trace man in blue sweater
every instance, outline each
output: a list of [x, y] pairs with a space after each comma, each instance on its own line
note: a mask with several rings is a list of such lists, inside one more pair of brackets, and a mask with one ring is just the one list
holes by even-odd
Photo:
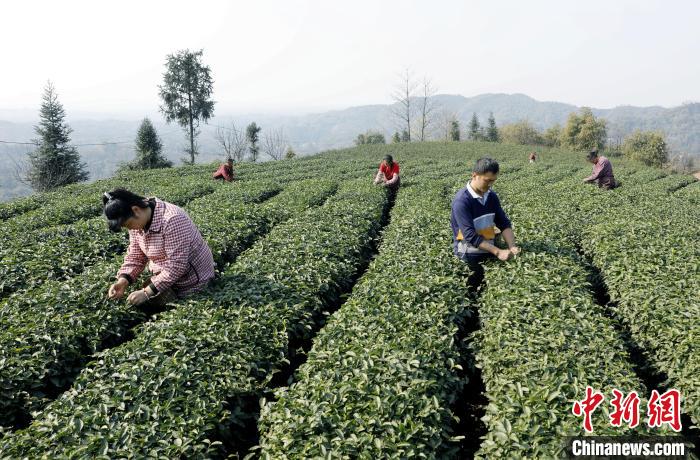
[[[476, 163], [473, 169], [471, 179], [464, 188], [458, 191], [452, 202], [451, 223], [453, 234], [453, 253], [468, 264], [473, 273], [468, 282], [475, 291], [483, 279], [484, 271], [481, 263], [486, 259], [495, 257], [504, 262], [521, 251], [515, 244], [515, 238], [511, 227], [511, 223], [502, 208], [498, 196], [490, 188], [497, 178], [499, 171], [499, 165], [495, 160], [488, 158], [481, 158]], [[494, 245], [496, 227], [500, 230], [509, 249], [500, 249]]]

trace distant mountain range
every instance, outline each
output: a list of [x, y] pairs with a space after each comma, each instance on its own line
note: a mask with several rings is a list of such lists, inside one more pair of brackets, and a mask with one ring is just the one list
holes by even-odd
[[[309, 154], [324, 150], [350, 146], [359, 133], [369, 130], [383, 131], [389, 141], [392, 133], [400, 129], [391, 114], [391, 105], [368, 105], [320, 113], [295, 116], [251, 115], [227, 116], [221, 115], [202, 126], [199, 142], [202, 153], [197, 161], [209, 161], [223, 157], [214, 137], [216, 126], [229, 126], [232, 121], [241, 129], [254, 120], [264, 130], [282, 128], [292, 147], [300, 154]], [[483, 94], [473, 97], [454, 95], [437, 95], [433, 97], [436, 115], [430, 137], [437, 138], [442, 136], [444, 120], [453, 115], [459, 120], [464, 131], [473, 113], [477, 114], [483, 125], [492, 111], [498, 125], [526, 119], [542, 130], [557, 123], [564, 125], [570, 112], [579, 110], [577, 106], [556, 102], [542, 102], [522, 94]], [[672, 151], [700, 155], [700, 103], [690, 103], [674, 108], [621, 106], [611, 109], [593, 109], [594, 114], [608, 120], [608, 134], [611, 139], [620, 139], [636, 129], [664, 131]], [[66, 107], [69, 123], [73, 130], [72, 140], [76, 144], [119, 142], [126, 143], [95, 146], [80, 146], [79, 150], [94, 179], [112, 176], [118, 164], [134, 157], [132, 144], [140, 120], [71, 119], [70, 107]], [[0, 200], [28, 194], [29, 189], [14, 179], [15, 163], [22, 159], [31, 146], [0, 143]], [[0, 110], [0, 141], [27, 141], [35, 138], [32, 122], [13, 122], [15, 112]], [[166, 155], [177, 162], [182, 158], [185, 142], [183, 131], [175, 125], [167, 125], [158, 119], [152, 120], [164, 143]]]
[[[542, 130], [556, 124], [565, 125], [569, 113], [580, 110], [578, 106], [556, 102], [542, 102], [522, 94], [485, 94], [469, 98], [458, 95], [437, 95], [432, 99], [438, 108], [434, 136], [440, 136], [441, 120], [445, 114], [454, 114], [460, 122], [464, 131], [474, 112], [484, 124], [492, 111], [498, 125], [527, 119]], [[622, 106], [611, 109], [593, 109], [594, 114], [608, 120], [608, 136], [612, 139], [623, 138], [636, 129], [663, 131], [672, 151], [700, 155], [700, 103], [689, 103], [675, 108]], [[369, 129], [376, 129], [390, 136], [398, 127], [393, 117], [389, 105], [369, 105], [299, 117], [290, 117], [284, 121], [287, 130], [309, 146], [319, 143], [319, 147], [347, 145], [360, 133]]]

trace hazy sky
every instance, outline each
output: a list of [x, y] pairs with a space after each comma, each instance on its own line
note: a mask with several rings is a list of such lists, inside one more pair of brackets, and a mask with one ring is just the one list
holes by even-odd
[[161, 83], [166, 55], [185, 48], [204, 49], [204, 60], [212, 69], [217, 113], [313, 111], [388, 102], [399, 72], [408, 66], [417, 76], [429, 75], [441, 92], [471, 96], [486, 92], [525, 93], [535, 98], [605, 108], [626, 104], [675, 106], [689, 100], [700, 100], [700, 2], [694, 1], [410, 1], [183, 1], [21, 1], [0, 3], [2, 65], [0, 71], [0, 109], [38, 109], [46, 80], [52, 79], [67, 112], [93, 112], [136, 116], [156, 114], [159, 102], [157, 85]]

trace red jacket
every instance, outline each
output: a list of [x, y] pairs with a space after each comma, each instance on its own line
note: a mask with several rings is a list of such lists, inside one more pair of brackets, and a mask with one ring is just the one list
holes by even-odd
[[228, 181], [232, 181], [233, 179], [233, 169], [226, 163], [224, 163], [218, 168], [216, 172], [213, 173], [213, 178], [218, 178], [223, 177], [224, 180]]
[[383, 173], [386, 181], [390, 181], [393, 179], [394, 175], [399, 174], [400, 170], [399, 163], [394, 162], [390, 168], [384, 161], [380, 165], [379, 172]]

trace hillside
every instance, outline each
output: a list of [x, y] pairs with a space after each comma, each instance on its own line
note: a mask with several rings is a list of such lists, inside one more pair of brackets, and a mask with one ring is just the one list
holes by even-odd
[[[201, 458], [421, 458], [438, 459], [553, 458], [563, 455], [563, 437], [584, 435], [583, 418], [573, 415], [574, 402], [585, 400], [587, 386], [605, 395], [605, 404], [591, 415], [595, 435], [676, 434], [668, 421], [651, 427], [645, 411], [653, 391], [679, 390], [682, 397], [682, 435], [700, 425], [700, 320], [697, 214], [700, 209], [700, 181], [614, 158], [615, 175], [623, 186], [607, 193], [581, 181], [591, 167], [571, 151], [543, 149], [536, 164], [527, 163], [527, 147], [489, 144], [436, 142], [346, 149], [296, 160], [240, 165], [236, 183], [212, 182], [210, 164], [133, 173], [0, 205], [0, 320], [0, 458], [124, 457]], [[105, 296], [129, 244], [126, 233], [110, 234], [101, 213], [101, 193], [119, 185], [183, 206], [212, 250], [218, 274], [210, 288], [153, 312]], [[494, 189], [512, 222], [521, 254], [507, 261], [486, 261], [485, 281], [478, 292], [467, 289], [468, 267], [451, 254], [450, 201], [470, 175], [470, 165], [486, 151], [502, 164]], [[614, 389], [640, 395], [640, 425], [612, 427], [608, 415]], [[402, 186], [395, 197], [371, 182], [379, 160], [389, 151], [401, 165]]]
[[[210, 125], [202, 125], [202, 134], [199, 139], [202, 153], [198, 161], [208, 162], [221, 157], [221, 149], [215, 141], [215, 125], [227, 125], [233, 120], [240, 128], [255, 120], [264, 130], [283, 128], [286, 136], [297, 153], [304, 155], [330, 149], [351, 146], [358, 133], [371, 129], [380, 129], [389, 138], [397, 128], [388, 105], [370, 105], [301, 116], [250, 115], [230, 116], [222, 115], [212, 120]], [[676, 108], [622, 106], [612, 109], [594, 109], [594, 114], [609, 120], [609, 136], [614, 139], [623, 137], [635, 129], [660, 130], [666, 133], [672, 151], [700, 154], [700, 104], [688, 104]], [[564, 124], [569, 113], [579, 108], [570, 104], [538, 101], [522, 94], [483, 94], [469, 98], [457, 95], [435, 95], [435, 102], [445, 111], [456, 114], [464, 130], [469, 119], [475, 111], [483, 122], [492, 111], [499, 125], [527, 119], [542, 129], [557, 123]], [[71, 119], [69, 110], [69, 123], [74, 130], [73, 143], [79, 144], [121, 141], [127, 144], [79, 147], [93, 179], [105, 178], [113, 174], [118, 164], [133, 158], [132, 142], [138, 127], [138, 120], [99, 120]], [[0, 201], [29, 193], [29, 189], [16, 181], [14, 177], [15, 162], [20, 161], [31, 146], [0, 145]], [[178, 126], [167, 125], [156, 119], [154, 124], [164, 143], [166, 155], [178, 164], [182, 157], [184, 137]], [[28, 140], [34, 137], [32, 122], [0, 121], [0, 140]], [[0, 120], [5, 116], [21, 117], [16, 112], [0, 112]], [[435, 128], [439, 132], [439, 115]]]

